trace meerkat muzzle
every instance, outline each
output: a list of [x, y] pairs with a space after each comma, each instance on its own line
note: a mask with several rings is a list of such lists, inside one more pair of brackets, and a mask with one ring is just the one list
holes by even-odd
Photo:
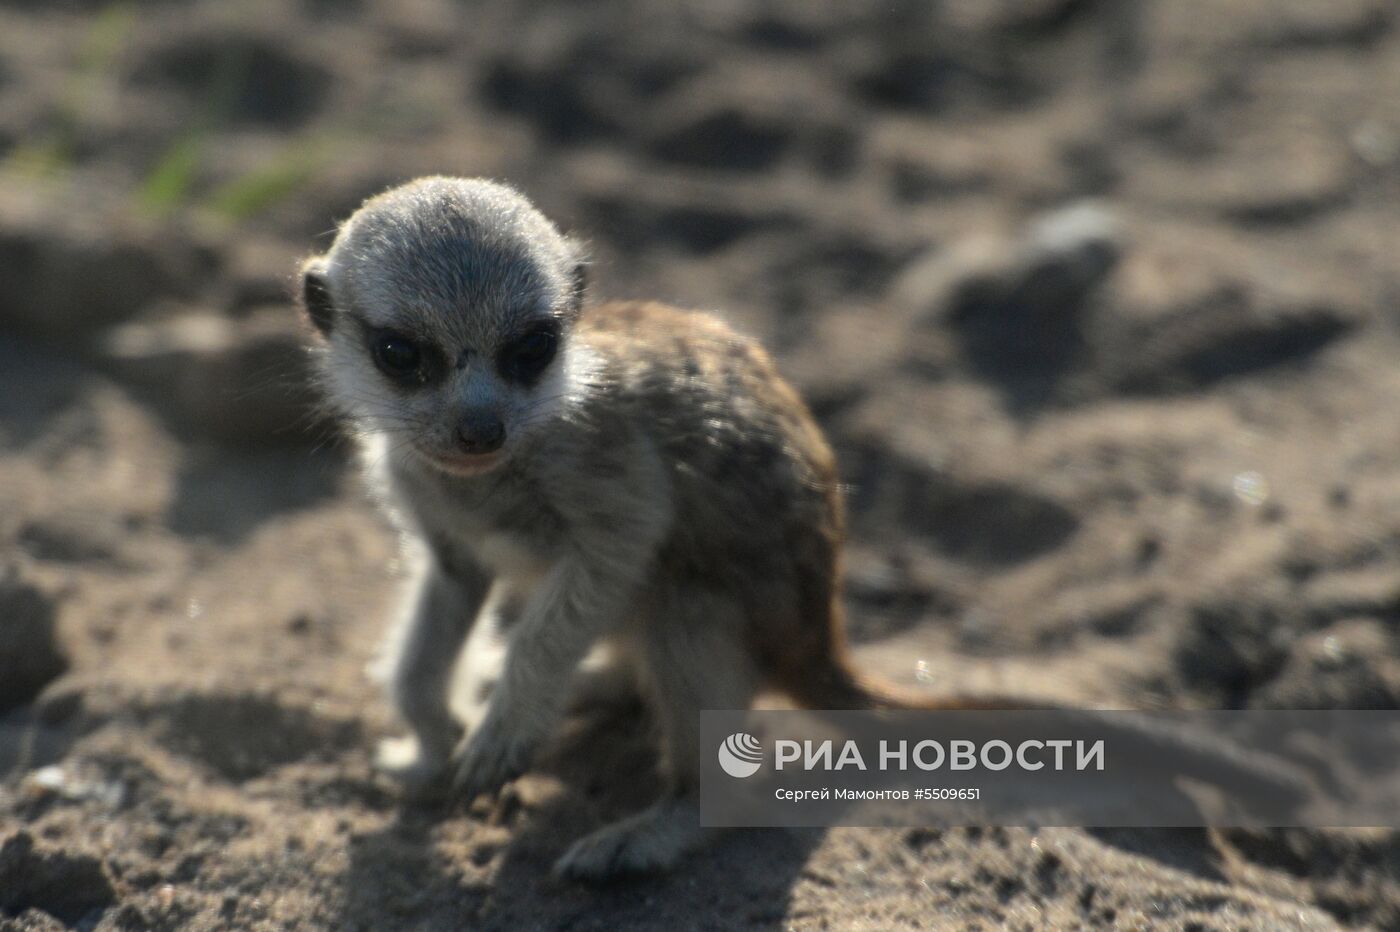
[[494, 453], [500, 449], [506, 438], [506, 428], [499, 416], [490, 412], [468, 412], [458, 420], [455, 437], [458, 449], [464, 453], [475, 456]]

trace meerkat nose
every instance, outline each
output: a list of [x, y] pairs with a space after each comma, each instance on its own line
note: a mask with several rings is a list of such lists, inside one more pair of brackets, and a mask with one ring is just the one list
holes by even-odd
[[460, 418], [457, 425], [456, 437], [459, 448], [464, 452], [472, 454], [483, 454], [492, 452], [500, 448], [504, 442], [506, 433], [504, 424], [495, 413], [487, 411], [469, 411]]

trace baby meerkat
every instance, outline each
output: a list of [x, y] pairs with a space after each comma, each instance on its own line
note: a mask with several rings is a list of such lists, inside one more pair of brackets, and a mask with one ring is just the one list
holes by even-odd
[[[329, 251], [304, 262], [302, 288], [306, 312], [316, 331], [315, 360], [326, 396], [354, 433], [376, 491], [420, 555], [389, 667], [391, 696], [416, 739], [413, 757], [385, 763], [417, 793], [447, 786], [465, 798], [496, 790], [523, 771], [559, 721], [581, 660], [603, 643], [628, 663], [660, 726], [667, 794], [647, 810], [581, 839], [557, 863], [559, 873], [584, 879], [668, 867], [702, 838], [696, 793], [700, 709], [747, 709], [758, 691], [772, 688], [813, 709], [1008, 707], [1006, 701], [912, 703], [858, 677], [848, 662], [839, 589], [844, 517], [833, 453], [807, 408], [761, 347], [709, 315], [635, 301], [585, 307], [583, 253], [518, 192], [489, 180], [423, 178], [370, 199], [341, 227]], [[494, 613], [507, 639], [504, 666], [481, 719], [468, 735], [449, 707], [449, 682], [476, 619]]]
[[[357, 439], [375, 487], [406, 535], [426, 545], [389, 671], [392, 698], [417, 738], [416, 757], [395, 768], [416, 790], [448, 779], [463, 797], [493, 791], [524, 770], [561, 715], [575, 668], [595, 644], [606, 639], [631, 665], [660, 725], [669, 793], [649, 810], [579, 841], [559, 862], [561, 873], [587, 877], [668, 867], [701, 836], [695, 794], [700, 709], [747, 709], [758, 690], [775, 687], [812, 708], [866, 708], [894, 701], [864, 686], [847, 663], [838, 587], [844, 511], [832, 451], [806, 407], [761, 347], [710, 315], [633, 301], [584, 307], [583, 251], [515, 191], [487, 180], [424, 178], [371, 198], [344, 224], [327, 254], [305, 261], [302, 290], [307, 313], [318, 334], [315, 356], [324, 393]], [[448, 703], [448, 685], [463, 643], [487, 601], [512, 606], [504, 668], [479, 725], [466, 738]]]

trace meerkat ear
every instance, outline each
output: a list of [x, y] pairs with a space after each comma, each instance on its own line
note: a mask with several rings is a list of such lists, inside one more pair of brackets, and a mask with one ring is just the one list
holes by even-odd
[[307, 260], [302, 266], [301, 299], [304, 311], [312, 324], [322, 336], [328, 336], [331, 332], [335, 311], [330, 294], [324, 257], [317, 256]]
[[588, 281], [587, 263], [581, 259], [574, 265], [572, 280], [572, 297], [575, 313], [581, 310], [587, 287]]
[[572, 310], [574, 314], [579, 313], [582, 307], [588, 284], [588, 257], [584, 244], [576, 239], [569, 237], [568, 241], [574, 257], [574, 262], [571, 274], [571, 298]]

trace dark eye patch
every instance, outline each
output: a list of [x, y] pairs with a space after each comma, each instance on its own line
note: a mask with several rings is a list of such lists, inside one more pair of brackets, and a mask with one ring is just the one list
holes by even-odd
[[365, 326], [365, 337], [371, 359], [382, 374], [395, 384], [405, 387], [420, 387], [439, 377], [445, 367], [444, 357], [435, 347], [411, 335], [392, 329]]
[[498, 370], [504, 378], [526, 385], [533, 384], [553, 360], [557, 352], [559, 339], [559, 327], [557, 321], [549, 320], [540, 322], [509, 341], [499, 351], [497, 357]]

